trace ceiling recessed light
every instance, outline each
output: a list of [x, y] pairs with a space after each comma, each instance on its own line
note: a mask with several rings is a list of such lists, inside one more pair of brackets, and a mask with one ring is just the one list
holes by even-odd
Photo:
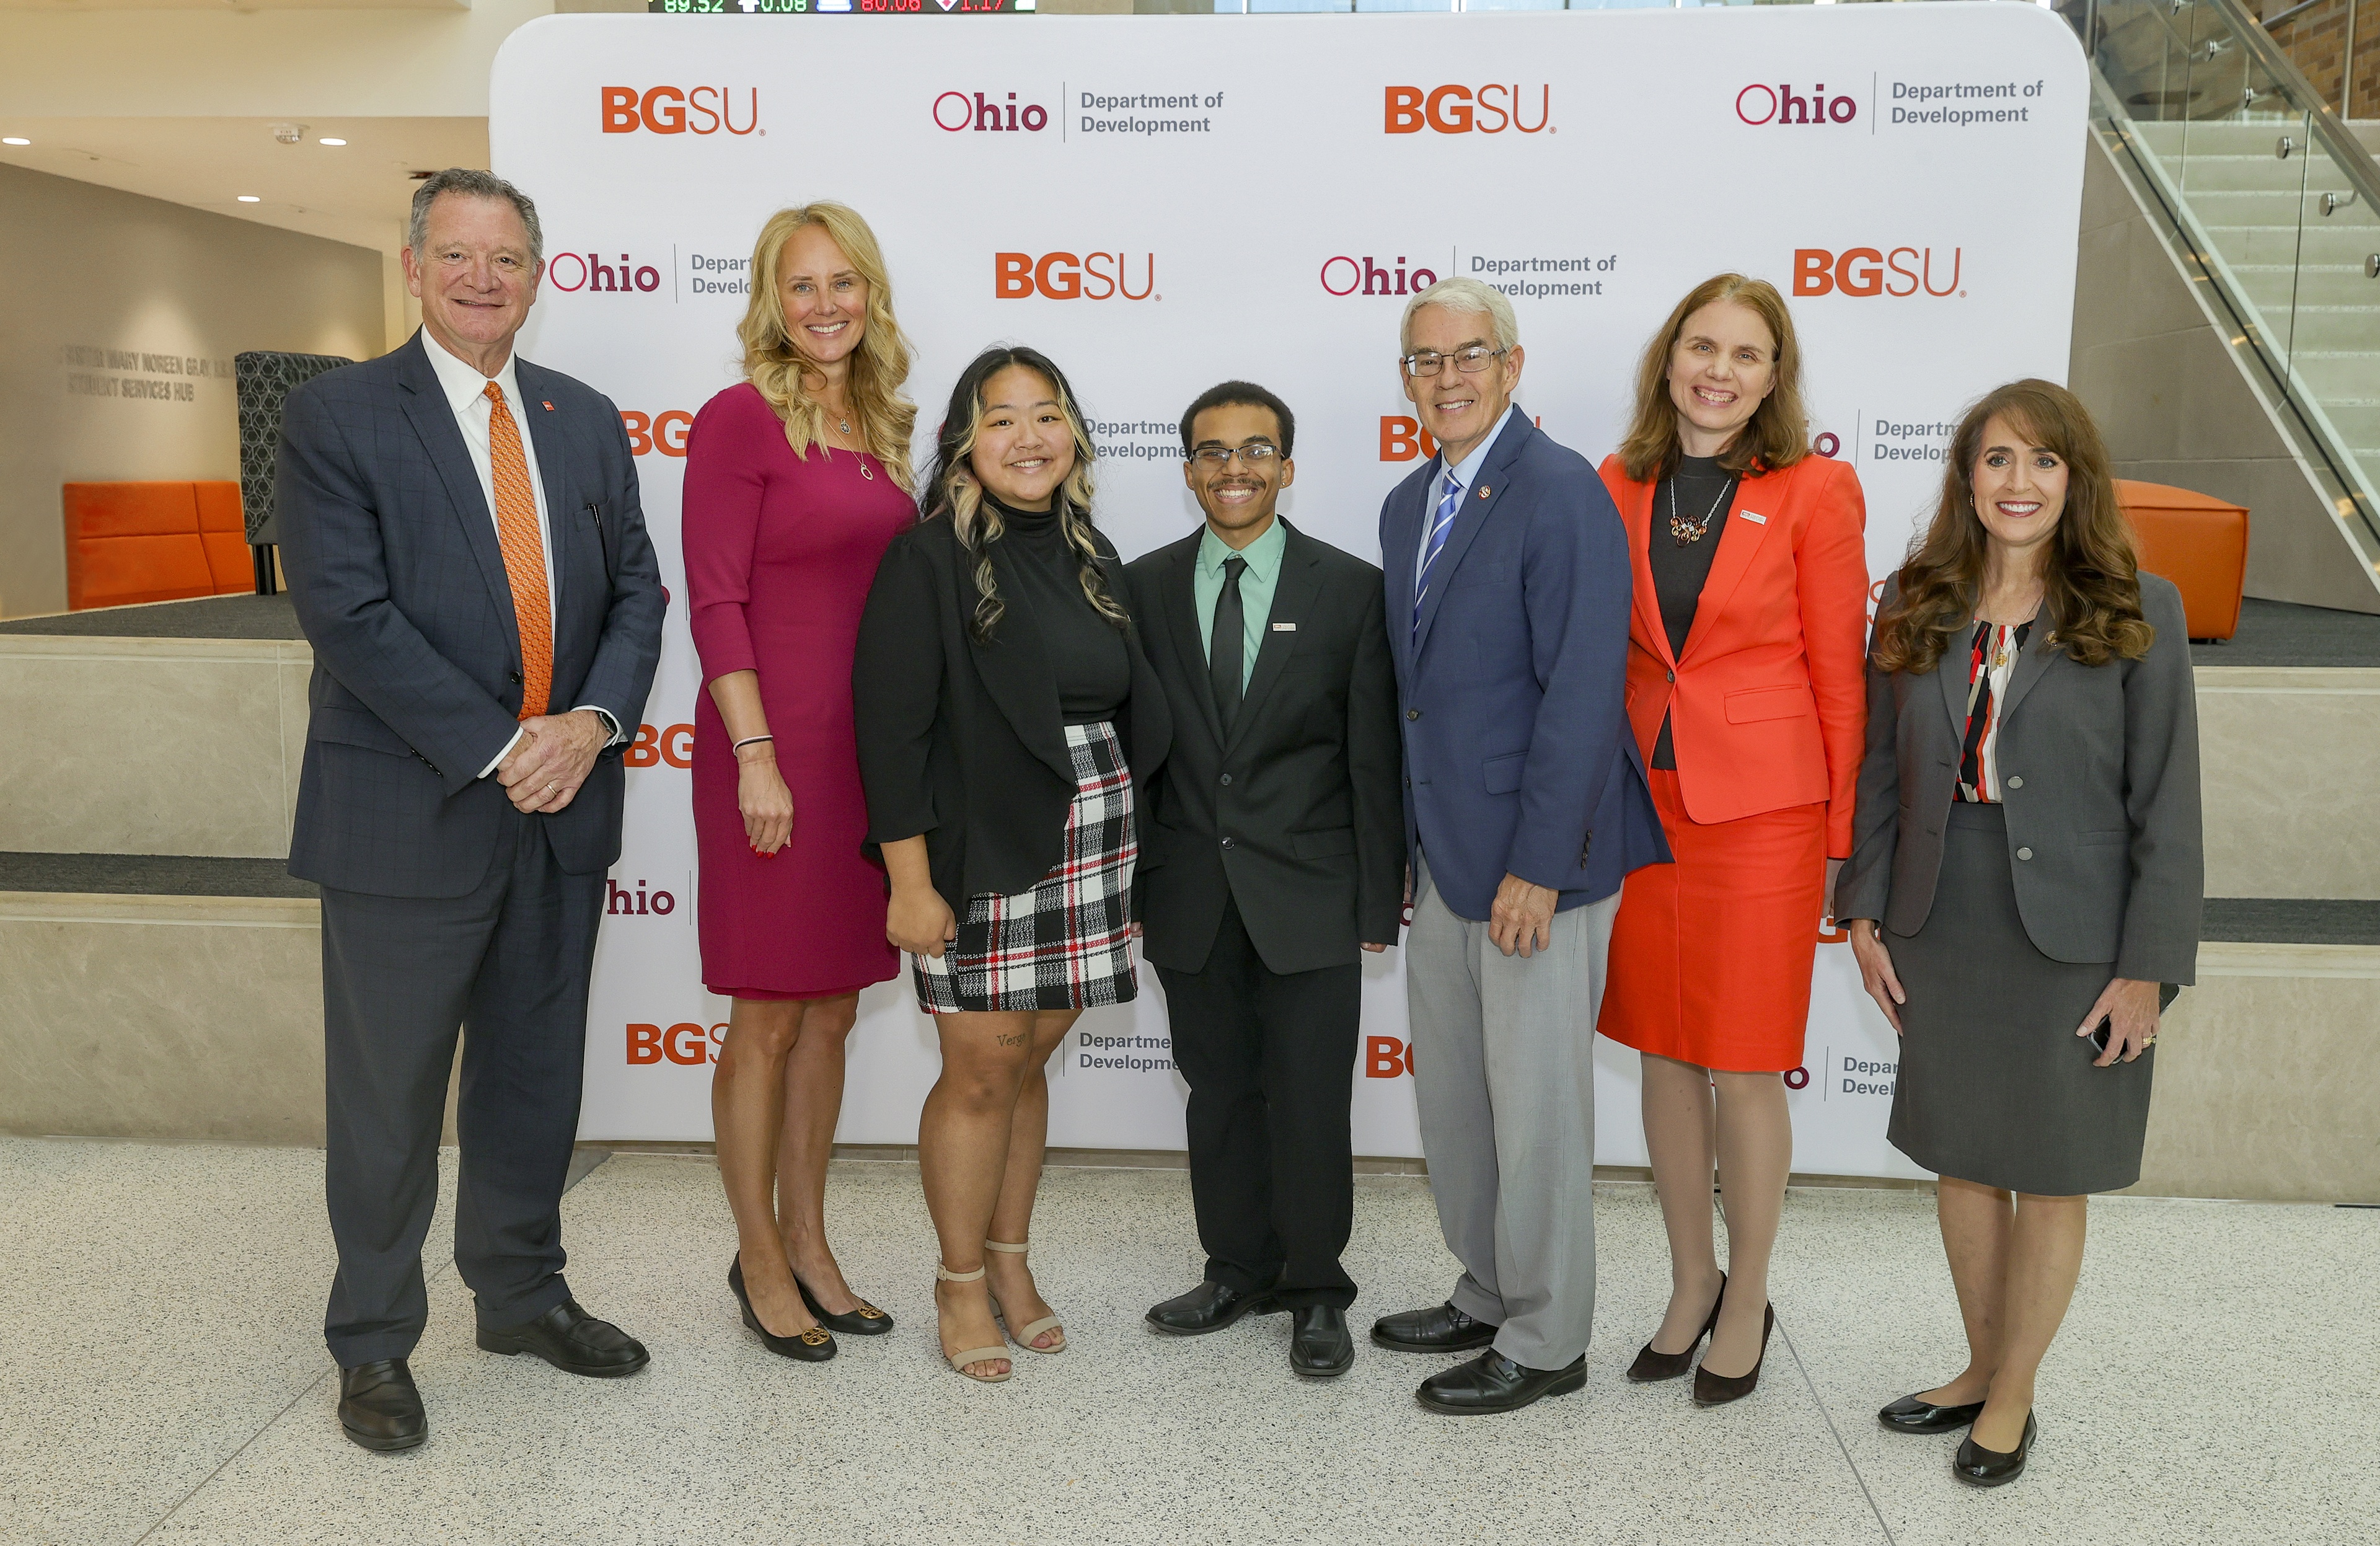
[[318, 142], [323, 146], [339, 147], [346, 146], [347, 142], [344, 138], [323, 137]]
[[237, 201], [252, 203], [261, 201], [260, 196], [251, 195], [237, 195]]
[[0, 144], [18, 147], [28, 146], [31, 143], [30, 140], [23, 138], [11, 136], [0, 139]]

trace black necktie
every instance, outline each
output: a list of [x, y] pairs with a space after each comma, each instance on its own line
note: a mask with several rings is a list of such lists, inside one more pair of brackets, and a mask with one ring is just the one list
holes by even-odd
[[1211, 626], [1209, 651], [1210, 681], [1221, 725], [1228, 734], [1242, 701], [1245, 644], [1245, 621], [1240, 582], [1246, 560], [1234, 554], [1224, 562], [1224, 584], [1217, 601]]

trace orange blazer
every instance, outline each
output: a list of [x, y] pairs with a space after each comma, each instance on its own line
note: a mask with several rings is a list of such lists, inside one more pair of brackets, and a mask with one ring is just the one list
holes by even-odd
[[1799, 805], [1825, 802], [1828, 856], [1850, 857], [1856, 782], [1864, 752], [1866, 712], [1865, 649], [1868, 593], [1864, 496], [1852, 467], [1815, 454], [1786, 469], [1745, 479], [1738, 485], [1684, 650], [1673, 659], [1652, 581], [1647, 542], [1672, 540], [1653, 508], [1656, 487], [1628, 480], [1615, 455], [1599, 469], [1627, 527], [1633, 578], [1625, 700], [1641, 752], [1649, 763], [1665, 711], [1670, 715], [1680, 793], [1691, 819], [1716, 823]]

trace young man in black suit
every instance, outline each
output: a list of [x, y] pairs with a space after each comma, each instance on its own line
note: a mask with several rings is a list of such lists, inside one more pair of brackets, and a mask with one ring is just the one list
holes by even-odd
[[1221, 1330], [1247, 1313], [1293, 1312], [1290, 1366], [1301, 1376], [1337, 1376], [1353, 1363], [1344, 1311], [1357, 1292], [1340, 1262], [1352, 1223], [1351, 1101], [1362, 975], [1361, 955], [1395, 943], [1402, 919], [1403, 864], [1400, 743], [1380, 570], [1290, 527], [1275, 507], [1293, 477], [1293, 415], [1270, 391], [1232, 381], [1201, 394], [1182, 420], [1186, 482], [1206, 516], [1202, 530], [1127, 566], [1133, 607], [1176, 724], [1173, 750], [1143, 801], [1139, 867], [1145, 953], [1166, 991], [1176, 1065], [1189, 1084], [1188, 1137], [1196, 1223], [1208, 1258], [1201, 1284], [1148, 1312], [1158, 1331], [1186, 1335]]

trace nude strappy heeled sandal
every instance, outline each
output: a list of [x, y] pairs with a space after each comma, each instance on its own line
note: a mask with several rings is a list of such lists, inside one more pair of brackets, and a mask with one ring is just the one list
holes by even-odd
[[[944, 1355], [953, 1371], [981, 1382], [1002, 1382], [1011, 1378], [1014, 1366], [1007, 1347], [1003, 1345], [969, 1349]], [[938, 1261], [936, 1274], [939, 1282], [967, 1283], [982, 1280], [986, 1272], [982, 1266], [969, 1272], [953, 1272]], [[995, 1374], [972, 1374], [968, 1370], [967, 1365], [997, 1359], [1012, 1366]]]
[[[1021, 1328], [1007, 1327], [1008, 1335], [1026, 1350], [1051, 1356], [1065, 1351], [1067, 1344], [1060, 1318], [1053, 1315], [1034, 1321]], [[1021, 1243], [1013, 1244], [987, 1239], [984, 1243], [985, 1249], [1022, 1256], [1027, 1254], [1030, 1246]], [[1037, 1346], [1031, 1339], [1048, 1331], [1057, 1331], [1058, 1338], [1054, 1345], [1047, 1347]], [[986, 1290], [995, 1315], [1001, 1316], [1004, 1328], [1007, 1322], [998, 1300]]]

